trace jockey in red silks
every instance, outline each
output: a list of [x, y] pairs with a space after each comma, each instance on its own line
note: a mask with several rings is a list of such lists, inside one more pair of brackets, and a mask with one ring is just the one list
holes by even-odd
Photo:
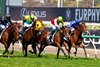
[[51, 20], [51, 24], [50, 25], [52, 29], [53, 34], [55, 30], [59, 30], [63, 25], [64, 27], [63, 17], [62, 16], [58, 16], [58, 17]]
[[58, 16], [57, 18], [52, 19], [50, 25], [52, 29], [52, 31], [50, 39], [51, 40], [53, 34], [56, 30], [60, 30], [60, 27], [61, 29], [63, 25], [64, 27], [63, 17], [62, 16]]

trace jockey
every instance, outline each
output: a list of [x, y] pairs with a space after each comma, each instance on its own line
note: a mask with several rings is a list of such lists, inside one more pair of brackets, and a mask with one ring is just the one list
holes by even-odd
[[23, 18], [23, 28], [20, 30], [20, 34], [23, 34], [26, 29], [31, 26], [33, 25], [31, 24], [33, 24], [36, 19], [37, 21], [37, 17], [31, 14], [32, 15], [25, 15]]
[[74, 28], [80, 25], [81, 21], [82, 20], [73, 20], [72, 22], [71, 20], [69, 27], [71, 31], [71, 35], [75, 29]]
[[0, 25], [0, 30], [2, 30], [7, 26], [12, 23], [11, 20], [11, 16], [10, 15], [6, 15], [6, 17], [2, 17], [2, 19], [0, 21], [1, 22]]
[[51, 37], [50, 38], [51, 43], [52, 41], [52, 39], [51, 41], [53, 33], [57, 30], [59, 30], [63, 27], [61, 26], [64, 26], [63, 17], [61, 16], [57, 16], [59, 17], [55, 18], [52, 20], [51, 21], [50, 25], [52, 29]]
[[23, 21], [24, 27], [28, 27], [32, 26], [33, 22], [38, 19], [37, 18], [37, 17], [33, 15], [26, 15], [23, 17]]
[[53, 34], [55, 30], [60, 30], [58, 29], [63, 28], [61, 27], [65, 25], [64, 24], [62, 16], [58, 16], [58, 18], [54, 18], [51, 22], [51, 25], [50, 23], [52, 30], [52, 34]]

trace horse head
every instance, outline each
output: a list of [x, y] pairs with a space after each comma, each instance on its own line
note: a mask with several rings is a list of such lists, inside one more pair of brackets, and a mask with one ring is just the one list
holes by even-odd
[[80, 31], [83, 33], [87, 31], [87, 27], [85, 23], [83, 22], [78, 26], [77, 27], [79, 30]]
[[35, 20], [32, 26], [35, 30], [42, 31], [44, 30], [44, 26], [42, 21], [40, 20]]
[[62, 29], [64, 37], [67, 39], [71, 38], [70, 37], [70, 31], [69, 27], [64, 26]]
[[10, 32], [12, 29], [13, 36], [14, 34], [14, 39], [17, 40], [18, 40], [19, 36], [19, 32], [21, 28], [21, 27], [20, 23], [16, 22], [11, 22], [13, 23], [9, 25], [9, 29], [11, 26], [11, 28]]

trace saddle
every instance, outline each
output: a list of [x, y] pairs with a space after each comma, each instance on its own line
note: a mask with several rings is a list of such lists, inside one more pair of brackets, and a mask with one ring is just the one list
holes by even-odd
[[22, 38], [23, 38], [23, 36], [24, 32], [29, 28], [27, 27], [23, 27], [19, 33], [19, 37]]

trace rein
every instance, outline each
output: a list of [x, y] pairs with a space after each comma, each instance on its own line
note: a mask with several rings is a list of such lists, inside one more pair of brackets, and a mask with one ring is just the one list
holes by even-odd
[[31, 26], [31, 31], [33, 39], [34, 38], [36, 38], [33, 34], [33, 29], [36, 30], [32, 27]]

